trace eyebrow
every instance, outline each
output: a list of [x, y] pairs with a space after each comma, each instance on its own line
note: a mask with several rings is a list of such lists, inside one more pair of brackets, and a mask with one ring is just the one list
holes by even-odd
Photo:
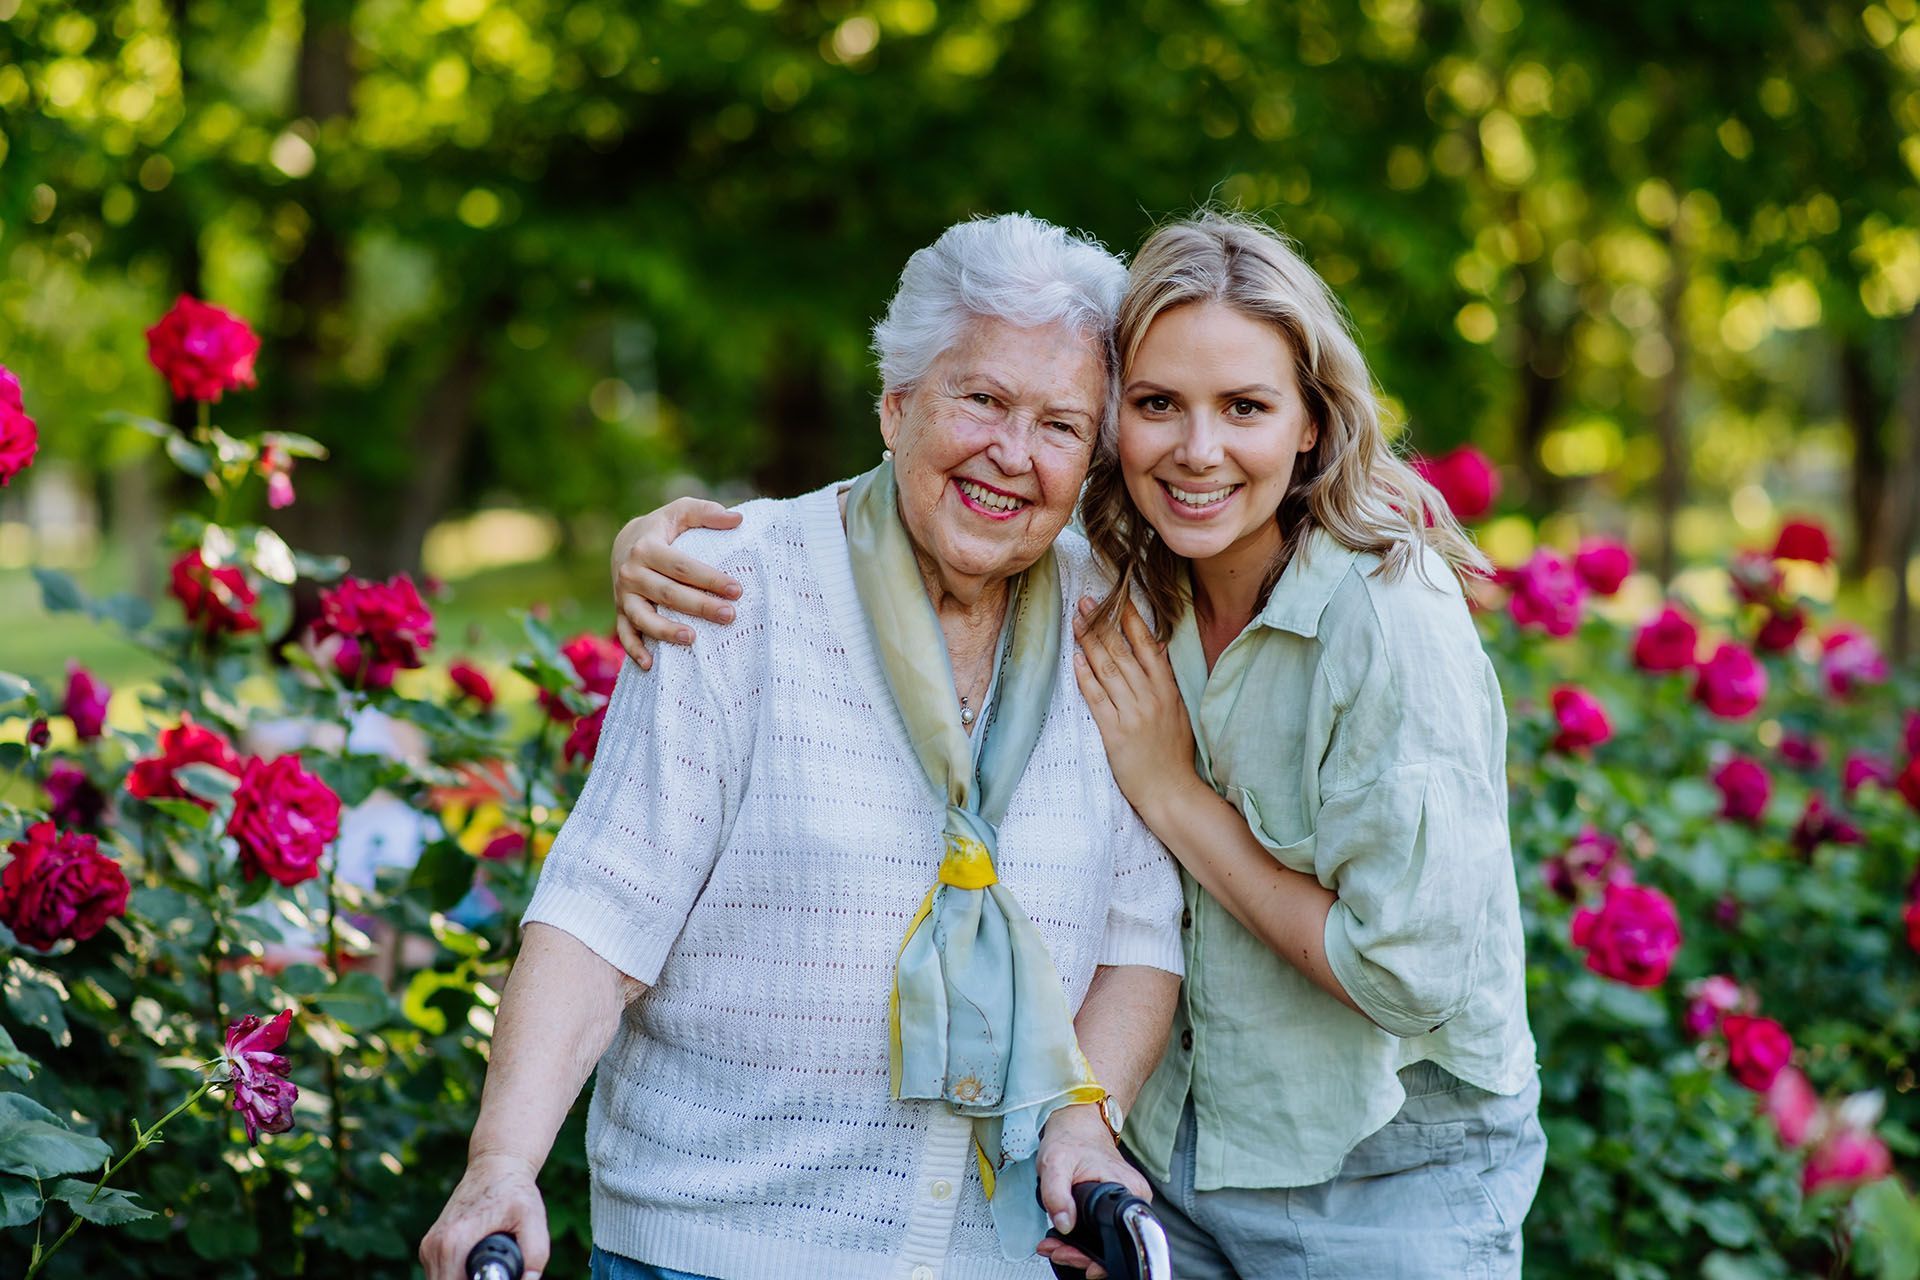
[[[1232, 399], [1255, 395], [1264, 395], [1270, 398], [1278, 399], [1284, 397], [1284, 391], [1272, 385], [1262, 383], [1229, 389], [1215, 394], [1222, 399]], [[1128, 385], [1123, 394], [1130, 396], [1144, 392], [1152, 392], [1176, 398], [1181, 394], [1177, 391], [1150, 381], [1136, 380]]]

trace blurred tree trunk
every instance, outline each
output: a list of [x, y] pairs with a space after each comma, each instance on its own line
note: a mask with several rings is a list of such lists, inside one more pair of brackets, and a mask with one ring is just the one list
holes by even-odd
[[451, 505], [474, 425], [474, 404], [483, 371], [481, 334], [504, 323], [504, 308], [493, 305], [483, 309], [499, 313], [467, 328], [414, 418], [409, 434], [409, 456], [413, 459], [397, 509], [398, 521], [379, 547], [370, 549], [371, 560], [366, 570], [383, 575], [399, 572], [418, 573], [425, 536]]
[[1885, 550], [1889, 456], [1884, 428], [1890, 406], [1874, 377], [1867, 346], [1857, 338], [1844, 341], [1839, 354], [1843, 406], [1853, 444], [1851, 476], [1852, 513], [1855, 545], [1848, 569], [1849, 577], [1862, 578], [1883, 560]]
[[1540, 445], [1562, 402], [1569, 335], [1567, 325], [1550, 322], [1539, 302], [1540, 274], [1537, 262], [1519, 268], [1518, 275], [1523, 289], [1514, 309], [1520, 333], [1521, 398], [1514, 431], [1515, 447], [1528, 489], [1527, 502], [1536, 513], [1546, 514], [1560, 507], [1564, 494], [1564, 481], [1545, 466]]
[[1889, 643], [1895, 661], [1904, 661], [1914, 650], [1916, 623], [1911, 582], [1911, 564], [1920, 551], [1920, 307], [1907, 315], [1902, 336], [1903, 375], [1898, 395], [1898, 417], [1904, 441], [1892, 480], [1890, 523], [1892, 529], [1890, 561], [1894, 572], [1894, 595]]
[[1689, 264], [1684, 239], [1677, 222], [1668, 227], [1665, 235], [1670, 269], [1661, 297], [1661, 328], [1671, 353], [1671, 366], [1662, 381], [1654, 423], [1660, 447], [1662, 464], [1656, 490], [1659, 537], [1655, 569], [1661, 583], [1670, 583], [1677, 569], [1676, 522], [1686, 497], [1688, 462], [1683, 416], [1688, 345], [1681, 314]]
[[751, 478], [760, 491], [780, 497], [804, 494], [834, 479], [839, 474], [834, 464], [833, 424], [828, 418], [833, 406], [820, 352], [812, 345], [791, 336], [778, 344], [779, 353], [768, 376], [763, 401], [767, 445]]

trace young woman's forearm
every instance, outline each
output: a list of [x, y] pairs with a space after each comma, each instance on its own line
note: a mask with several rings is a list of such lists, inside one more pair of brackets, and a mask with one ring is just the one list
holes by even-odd
[[510, 975], [496, 1021], [479, 1115], [470, 1140], [470, 1159], [507, 1156], [523, 1161], [536, 1170], [543, 1164], [573, 1102], [614, 1035], [625, 1006], [644, 992], [646, 986], [626, 976], [565, 931], [539, 923], [527, 925], [523, 946]]
[[1162, 1057], [1177, 1002], [1180, 979], [1171, 973], [1144, 965], [1099, 966], [1075, 1020], [1076, 1036], [1096, 1078], [1124, 1111], [1129, 1108]]
[[1326, 921], [1338, 897], [1314, 877], [1279, 864], [1251, 832], [1243, 815], [1193, 773], [1188, 780], [1167, 788], [1140, 812], [1143, 819], [1193, 877], [1260, 941], [1330, 995], [1365, 1015], [1330, 967], [1325, 948]]

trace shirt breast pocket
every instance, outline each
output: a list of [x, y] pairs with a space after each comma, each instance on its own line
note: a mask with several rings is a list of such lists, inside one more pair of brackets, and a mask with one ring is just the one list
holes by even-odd
[[1271, 818], [1265, 814], [1251, 789], [1235, 786], [1229, 788], [1228, 798], [1239, 810], [1255, 837], [1279, 862], [1293, 870], [1317, 876], [1315, 861], [1315, 833], [1310, 830], [1303, 832], [1288, 829], [1281, 806], [1269, 806], [1273, 811]]

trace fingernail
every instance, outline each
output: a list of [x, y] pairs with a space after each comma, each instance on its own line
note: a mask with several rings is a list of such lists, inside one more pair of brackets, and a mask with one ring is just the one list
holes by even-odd
[[716, 611], [716, 615], [721, 622], [729, 623], [734, 620], [735, 612], [733, 608], [722, 605]]
[[740, 597], [742, 589], [739, 584], [730, 582], [726, 585], [726, 595], [730, 598], [736, 599]]
[[679, 632], [678, 639], [678, 643], [684, 646], [689, 646], [693, 644], [695, 637], [693, 632], [687, 629], [683, 629]]
[[1079, 611], [1083, 614], [1088, 614], [1092, 612], [1094, 607], [1094, 602], [1091, 597], [1082, 596], [1079, 601], [1078, 606]]
[[1071, 1225], [1071, 1217], [1063, 1211], [1052, 1215], [1052, 1221], [1056, 1229], [1064, 1233], [1068, 1231]]

